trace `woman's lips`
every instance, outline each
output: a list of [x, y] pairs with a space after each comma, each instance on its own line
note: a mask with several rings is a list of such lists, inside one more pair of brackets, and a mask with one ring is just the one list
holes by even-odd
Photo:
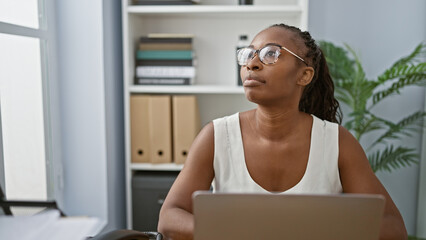
[[243, 83], [243, 86], [246, 87], [254, 87], [262, 85], [266, 84], [265, 83], [265, 81], [254, 78], [250, 78], [250, 76], [248, 79], [247, 77]]

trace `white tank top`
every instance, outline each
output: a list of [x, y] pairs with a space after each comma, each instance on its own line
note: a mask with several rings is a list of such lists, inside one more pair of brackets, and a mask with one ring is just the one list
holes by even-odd
[[[219, 192], [269, 193], [252, 179], [248, 171], [245, 160], [239, 117], [239, 112], [233, 115], [213, 120], [214, 128], [214, 168], [215, 178], [213, 182], [213, 192]], [[310, 150], [307, 166], [303, 177], [296, 185], [281, 193], [296, 193], [315, 194], [338, 193], [342, 193], [342, 188], [339, 175], [338, 162], [339, 149], [338, 144], [338, 124], [322, 120], [313, 115], [313, 119]]]

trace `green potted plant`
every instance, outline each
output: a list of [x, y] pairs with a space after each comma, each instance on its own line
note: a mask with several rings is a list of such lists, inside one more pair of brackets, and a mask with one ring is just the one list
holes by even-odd
[[426, 80], [426, 62], [423, 61], [426, 54], [426, 44], [422, 43], [417, 46], [411, 54], [398, 60], [394, 64], [375, 79], [367, 79], [360, 61], [354, 50], [347, 45], [343, 48], [326, 41], [321, 41], [319, 45], [322, 49], [328, 63], [329, 69], [335, 85], [336, 98], [342, 103], [350, 108], [350, 113], [345, 116], [344, 127], [351, 131], [359, 142], [366, 134], [377, 131], [376, 138], [371, 144], [367, 146], [363, 145], [372, 168], [375, 172], [380, 170], [391, 171], [404, 166], [408, 166], [419, 161], [419, 155], [414, 148], [406, 147], [396, 143], [403, 136], [410, 136], [422, 128], [424, 119], [426, 115], [425, 111], [419, 110], [402, 118], [399, 122], [393, 122], [375, 114], [374, 109], [385, 99], [396, 94], [400, 94], [400, 90], [407, 86], [416, 85], [420, 85], [425, 86]]
[[[376, 138], [369, 146], [364, 146], [369, 162], [374, 172], [382, 170], [390, 171], [419, 162], [419, 156], [414, 148], [400, 146], [397, 142], [404, 136], [411, 136], [412, 133], [421, 129], [424, 125], [425, 111], [419, 110], [402, 118], [399, 122], [394, 122], [376, 115], [374, 109], [385, 99], [396, 94], [400, 94], [400, 90], [407, 86], [416, 85], [425, 86], [426, 80], [426, 62], [424, 62], [426, 54], [426, 44], [422, 43], [417, 46], [411, 54], [398, 60], [394, 64], [375, 79], [367, 79], [359, 58], [353, 49], [347, 45], [343, 48], [335, 45], [330, 42], [322, 41], [319, 44], [322, 49], [328, 63], [329, 69], [335, 85], [336, 98], [342, 103], [346, 105], [350, 108], [350, 113], [345, 116], [346, 120], [343, 126], [353, 133], [357, 140], [361, 142], [362, 137], [369, 133], [377, 131]], [[409, 240], [426, 240], [426, 239], [413, 236], [409, 236]]]

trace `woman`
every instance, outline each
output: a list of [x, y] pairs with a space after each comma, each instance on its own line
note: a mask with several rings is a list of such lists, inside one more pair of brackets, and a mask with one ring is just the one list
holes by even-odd
[[238, 51], [238, 63], [242, 65], [241, 72], [245, 94], [248, 100], [259, 105], [256, 109], [215, 120], [203, 128], [192, 145], [185, 165], [172, 187], [160, 212], [159, 231], [168, 239], [192, 239], [193, 227], [192, 203], [191, 194], [197, 190], [208, 190], [213, 180], [214, 191], [229, 192], [317, 193], [362, 193], [381, 194], [387, 199], [379, 239], [407, 239], [407, 233], [401, 215], [387, 192], [371, 169], [363, 149], [354, 137], [339, 124], [341, 119], [339, 104], [334, 97], [334, 88], [324, 56], [308, 32], [303, 32], [297, 28], [283, 24], [276, 24], [257, 34], [250, 46]]

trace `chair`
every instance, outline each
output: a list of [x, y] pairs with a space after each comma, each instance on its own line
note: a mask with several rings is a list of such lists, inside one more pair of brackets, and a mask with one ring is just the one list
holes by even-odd
[[58, 207], [56, 202], [54, 201], [12, 201], [6, 200], [5, 195], [3, 191], [1, 185], [0, 187], [0, 207], [3, 211], [5, 215], [12, 215], [12, 213], [10, 209], [10, 207], [41, 207], [55, 209], [59, 210], [61, 216], [65, 216], [65, 215]]
[[161, 234], [162, 233], [154, 232], [143, 232], [131, 230], [122, 229], [120, 230], [116, 230], [91, 238], [88, 239], [93, 240], [162, 240], [163, 238]]

